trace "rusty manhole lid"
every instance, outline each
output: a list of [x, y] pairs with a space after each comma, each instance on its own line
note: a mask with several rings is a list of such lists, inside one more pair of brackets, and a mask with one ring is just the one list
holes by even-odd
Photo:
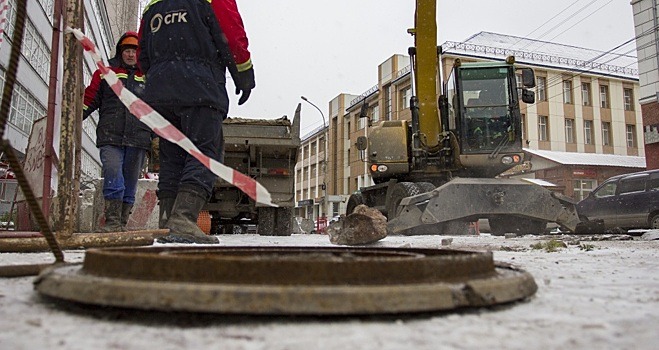
[[133, 248], [89, 249], [82, 264], [54, 267], [43, 272], [35, 283], [37, 291], [48, 296], [88, 304], [167, 311], [183, 311], [238, 314], [305, 315], [392, 314], [449, 310], [454, 308], [487, 306], [519, 300], [534, 294], [537, 288], [531, 274], [511, 266], [493, 262], [492, 253], [436, 249], [400, 248], [286, 247], [142, 247]]

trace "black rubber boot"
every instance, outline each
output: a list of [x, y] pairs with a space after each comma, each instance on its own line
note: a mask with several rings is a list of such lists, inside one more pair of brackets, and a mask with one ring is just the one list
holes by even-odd
[[158, 226], [160, 229], [164, 229], [168, 220], [171, 215], [172, 210], [176, 199], [176, 194], [172, 192], [164, 191], [158, 191], [159, 205], [159, 221]]
[[98, 232], [118, 232], [122, 231], [121, 220], [122, 208], [123, 200], [105, 200], [105, 225]]
[[121, 218], [121, 230], [124, 232], [128, 231], [127, 229], [127, 225], [133, 206], [133, 204], [125, 203], [126, 202], [122, 203]]
[[213, 244], [220, 243], [216, 237], [206, 235], [197, 225], [197, 221], [199, 213], [207, 200], [206, 192], [202, 189], [194, 186], [187, 186], [179, 189], [171, 214], [164, 228], [170, 229], [169, 235], [156, 239], [160, 243], [182, 243]]

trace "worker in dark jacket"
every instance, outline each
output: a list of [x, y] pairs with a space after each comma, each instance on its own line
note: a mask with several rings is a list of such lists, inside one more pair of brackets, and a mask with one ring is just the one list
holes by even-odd
[[[223, 150], [222, 121], [227, 117], [229, 102], [226, 87], [226, 69], [230, 72], [243, 103], [255, 86], [253, 69], [250, 59], [249, 68], [238, 71], [226, 38], [209, 0], [152, 0], [146, 7], [140, 24], [140, 44], [139, 63], [146, 76], [146, 87], [143, 99], [191, 140], [200, 151], [213, 159], [220, 160]], [[158, 189], [161, 209], [160, 225], [170, 230], [169, 235], [159, 238], [158, 242], [197, 243], [218, 243], [217, 238], [205, 235], [196, 224], [200, 211], [209, 198], [217, 176], [177, 145], [160, 139], [160, 168]]]
[[[103, 175], [103, 193], [105, 201], [105, 225], [101, 231], [108, 232], [125, 231], [130, 212], [134, 204], [137, 184], [144, 162], [146, 152], [151, 146], [151, 130], [130, 113], [102, 77], [100, 70], [96, 70], [93, 75], [90, 85], [85, 89], [83, 111], [83, 120], [96, 110], [99, 110], [99, 119], [96, 132], [97, 136], [96, 144], [99, 149]], [[119, 40], [116, 46], [115, 56], [109, 60], [109, 67], [114, 71], [125, 87], [137, 96], [142, 96], [144, 89], [144, 76], [137, 66], [137, 54], [138, 36], [136, 32], [126, 32]]]

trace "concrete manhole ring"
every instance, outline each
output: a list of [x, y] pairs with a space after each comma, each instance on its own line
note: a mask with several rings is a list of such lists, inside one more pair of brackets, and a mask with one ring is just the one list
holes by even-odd
[[142, 247], [130, 248], [89, 249], [82, 264], [58, 266], [45, 270], [34, 283], [37, 291], [47, 296], [86, 304], [166, 311], [183, 311], [232, 314], [295, 315], [327, 315], [382, 314], [425, 312], [494, 305], [523, 299], [534, 294], [537, 287], [531, 275], [515, 267], [494, 262], [491, 252], [478, 252], [438, 249], [404, 248], [284, 247]]

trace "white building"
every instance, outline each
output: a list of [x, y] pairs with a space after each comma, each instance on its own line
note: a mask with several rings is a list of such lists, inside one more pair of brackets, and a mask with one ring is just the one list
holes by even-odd
[[[60, 48], [53, 48], [53, 33], [55, 0], [27, 1], [27, 16], [15, 87], [13, 93], [10, 111], [4, 137], [9, 140], [19, 157], [24, 157], [30, 133], [34, 122], [48, 115], [49, 94], [54, 94], [54, 104], [50, 118], [54, 118], [55, 129], [52, 146], [55, 152], [59, 152], [58, 131], [60, 120], [62, 89], [84, 89], [84, 86], [76, 87], [61, 87], [62, 77], [63, 34], [59, 37]], [[106, 60], [113, 52], [116, 38], [111, 29], [112, 20], [108, 15], [107, 6], [117, 6], [105, 0], [84, 0], [84, 30], [97, 46], [101, 55]], [[98, 115], [95, 113], [83, 123], [82, 148], [82, 173], [81, 186], [84, 187], [86, 182], [101, 176], [101, 167], [98, 151], [95, 144]], [[10, 54], [16, 18], [16, 0], [9, 0], [6, 25], [0, 47], [0, 82], [4, 85]], [[92, 59], [85, 53], [83, 72], [85, 85], [89, 83], [93, 72], [96, 68]], [[51, 55], [53, 50], [58, 51], [57, 57], [58, 75], [51, 78]], [[3, 203], [13, 199], [13, 191], [3, 187]], [[10, 209], [0, 208], [0, 213]], [[135, 30], [135, 26], [126, 30]], [[57, 84], [50, 83], [57, 80]], [[131, 6], [138, 7], [137, 3]], [[137, 23], [137, 17], [133, 22]]]

